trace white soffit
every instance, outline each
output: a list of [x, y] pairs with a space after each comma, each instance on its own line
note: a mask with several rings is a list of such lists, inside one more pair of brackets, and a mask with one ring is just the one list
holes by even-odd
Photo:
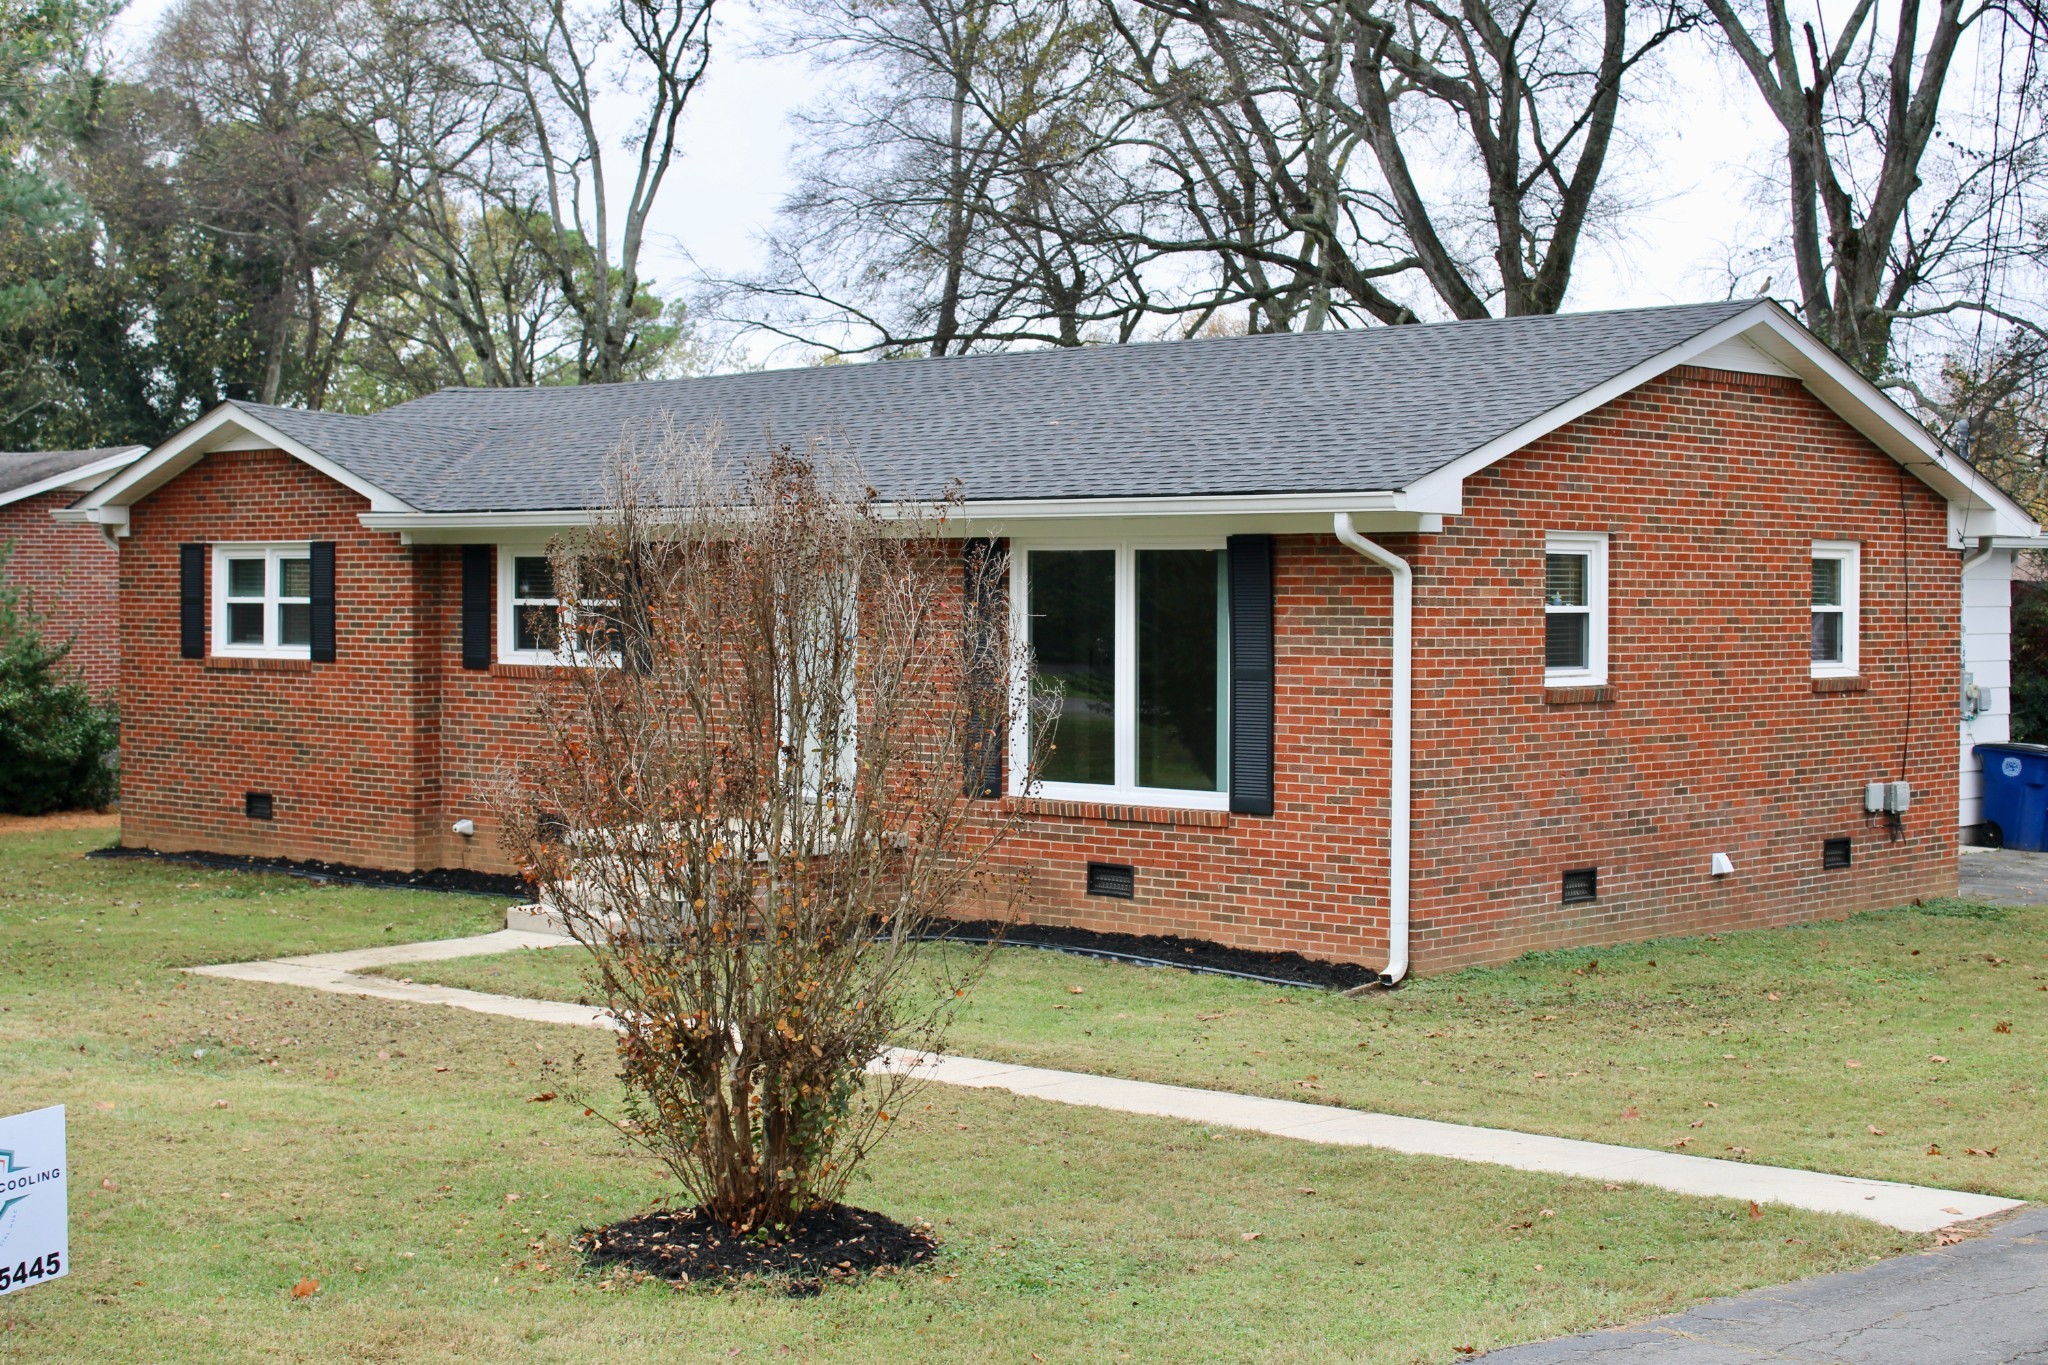
[[1744, 337], [1738, 336], [1716, 344], [1697, 355], [1690, 363], [1696, 366], [1737, 372], [1761, 374], [1783, 377], [1794, 377], [1791, 370], [1761, 350]]

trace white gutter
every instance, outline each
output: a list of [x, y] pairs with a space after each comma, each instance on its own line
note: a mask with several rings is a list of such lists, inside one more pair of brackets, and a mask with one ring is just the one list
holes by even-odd
[[1343, 545], [1388, 571], [1392, 579], [1392, 659], [1390, 684], [1388, 910], [1388, 962], [1377, 984], [1390, 987], [1399, 983], [1409, 971], [1410, 939], [1411, 753], [1413, 642], [1413, 571], [1407, 562], [1357, 533], [1349, 512], [1338, 512], [1334, 519], [1334, 534]]

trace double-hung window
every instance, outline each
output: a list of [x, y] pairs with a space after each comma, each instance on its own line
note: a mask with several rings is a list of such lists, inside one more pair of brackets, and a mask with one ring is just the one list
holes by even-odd
[[1544, 645], [1545, 684], [1551, 686], [1599, 685], [1607, 682], [1607, 536], [1588, 533], [1552, 533], [1546, 539], [1544, 569], [1545, 640]]
[[620, 644], [616, 602], [592, 599], [568, 603], [558, 594], [552, 562], [544, 551], [519, 552], [501, 547], [498, 557], [500, 568], [500, 662], [522, 664], [618, 663]]
[[[1224, 810], [1228, 804], [1229, 644], [1226, 552], [1220, 544], [1161, 546], [1122, 543], [1071, 548], [1014, 548], [1012, 600], [1020, 614], [1017, 633], [1029, 642], [1035, 660], [1040, 710], [1058, 697], [1051, 750], [1043, 760], [1037, 793], [1061, 799], [1117, 800]], [[1030, 716], [1022, 716], [1015, 741], [1028, 752]], [[1021, 791], [1022, 774], [1012, 765], [1013, 788]]]
[[308, 543], [215, 546], [213, 568], [213, 653], [224, 656], [310, 658], [312, 635], [312, 567]]
[[1815, 677], [1853, 677], [1859, 673], [1860, 546], [1853, 542], [1825, 541], [1813, 543], [1811, 554], [1811, 611], [1810, 646], [1811, 674]]

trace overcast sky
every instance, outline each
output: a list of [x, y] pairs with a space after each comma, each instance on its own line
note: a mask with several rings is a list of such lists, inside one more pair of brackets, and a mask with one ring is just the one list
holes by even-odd
[[[1722, 263], [1755, 234], [1773, 232], [1780, 213], [1775, 204], [1758, 205], [1757, 171], [1773, 162], [1776, 140], [1743, 76], [1714, 57], [1705, 34], [1677, 39], [1653, 83], [1638, 83], [1636, 104], [1626, 117], [1635, 140], [1609, 154], [1610, 179], [1647, 202], [1628, 216], [1626, 227], [1582, 250], [1567, 307], [1573, 311], [1723, 297], [1728, 287]], [[761, 50], [751, 31], [749, 8], [736, 4], [722, 19], [710, 74], [687, 112], [682, 158], [668, 177], [645, 270], [665, 292], [687, 288], [689, 257], [713, 274], [738, 274], [757, 262], [756, 240], [788, 189], [789, 114], [818, 84], [802, 59]], [[171, 0], [134, 0], [116, 23], [116, 47], [131, 50], [144, 40]], [[1778, 280], [1771, 291], [1783, 298], [1789, 282]]]

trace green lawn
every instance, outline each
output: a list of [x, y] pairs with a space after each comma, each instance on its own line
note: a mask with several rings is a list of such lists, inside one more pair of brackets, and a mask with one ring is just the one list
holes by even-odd
[[[643, 1207], [664, 1189], [659, 1174], [565, 1097], [612, 1091], [602, 1037], [465, 1013], [180, 975], [175, 966], [474, 932], [491, 926], [501, 907], [485, 900], [360, 890], [79, 857], [111, 832], [0, 833], [0, 1079], [10, 1110], [63, 1102], [71, 1110], [72, 1275], [0, 1300], [0, 1358], [11, 1360], [669, 1360], [679, 1358], [1453, 1360], [1464, 1345], [1483, 1348], [1643, 1316], [1719, 1293], [1851, 1265], [1926, 1243], [1861, 1222], [1575, 1182], [1491, 1168], [1261, 1138], [936, 1086], [923, 1091], [855, 1194], [860, 1203], [934, 1224], [946, 1244], [935, 1267], [793, 1300], [754, 1290], [721, 1294], [609, 1283], [584, 1273], [566, 1243], [578, 1227]], [[1116, 990], [1167, 1019], [1190, 980], [1010, 954], [961, 1040], [981, 1052], [1003, 999], [1016, 1003], [1018, 1049], [1085, 1048], [1119, 1011], [1090, 1013]], [[1420, 993], [1346, 1007], [1368, 1020], [1425, 998]], [[310, 1275], [319, 1292], [294, 1302], [290, 1286]], [[1301, 1017], [1328, 1005], [1290, 995]], [[1178, 1079], [1205, 1079], [1192, 1057]]]
[[[2048, 1199], [2048, 911], [1947, 903], [1795, 928], [1533, 956], [1506, 966], [1427, 979], [1361, 1000], [1023, 950], [1002, 951], [963, 1009], [948, 1046], [969, 1055], [1752, 1161]], [[553, 999], [587, 994], [576, 947], [387, 969], [391, 975]]]

